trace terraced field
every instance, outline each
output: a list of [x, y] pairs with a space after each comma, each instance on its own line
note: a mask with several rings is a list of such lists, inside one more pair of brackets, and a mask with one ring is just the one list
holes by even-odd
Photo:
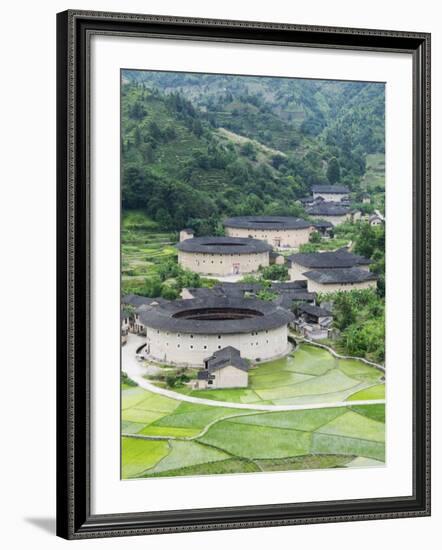
[[123, 213], [121, 236], [122, 272], [122, 290], [130, 289], [131, 283], [138, 283], [146, 278], [150, 278], [156, 274], [156, 267], [163, 259], [172, 258], [176, 255], [176, 250], [173, 244], [178, 240], [175, 234], [162, 232], [158, 231], [157, 224], [146, 217], [143, 213], [139, 213], [135, 211], [131, 211]]
[[[385, 458], [384, 432], [385, 420], [385, 408], [383, 404], [352, 405], [352, 399], [380, 399], [384, 388], [381, 372], [358, 361], [337, 361], [326, 351], [303, 344], [293, 356], [252, 369], [250, 389], [213, 390], [195, 391], [190, 394], [223, 402], [273, 404], [324, 403], [324, 408], [273, 412], [235, 409], [224, 406], [212, 406], [180, 401], [137, 387], [122, 386], [122, 478], [276, 471], [320, 468], [381, 466]], [[348, 407], [327, 407], [326, 403], [331, 403], [348, 398]]]

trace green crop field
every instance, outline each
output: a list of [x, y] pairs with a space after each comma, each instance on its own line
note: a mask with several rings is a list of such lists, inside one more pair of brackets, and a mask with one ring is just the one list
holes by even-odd
[[288, 404], [341, 401], [346, 398], [357, 399], [380, 399], [382, 394], [381, 372], [356, 360], [337, 360], [324, 350], [303, 344], [292, 356], [255, 367], [250, 374], [250, 389], [204, 390], [189, 392], [194, 396], [214, 399], [213, 406], [182, 401], [159, 395], [138, 387], [122, 386], [122, 478], [129, 478], [295, 470], [316, 468], [361, 467], [382, 465], [385, 452], [384, 445], [385, 407], [381, 404], [353, 405], [350, 400], [347, 407], [326, 407], [318, 409], [279, 411], [263, 411], [220, 406], [215, 403]]
[[177, 389], [180, 393], [217, 401], [252, 404], [287, 405], [322, 402], [329, 403], [347, 400], [384, 399], [383, 372], [360, 361], [352, 359], [336, 359], [326, 350], [303, 343], [295, 352], [283, 358], [251, 368], [249, 375], [249, 389], [190, 390], [186, 387]]

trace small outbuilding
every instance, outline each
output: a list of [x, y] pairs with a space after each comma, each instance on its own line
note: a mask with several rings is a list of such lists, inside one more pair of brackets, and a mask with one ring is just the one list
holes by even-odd
[[194, 230], [190, 228], [185, 228], [180, 231], [180, 233], [179, 238], [180, 242], [194, 237]]
[[315, 228], [322, 237], [327, 237], [325, 238], [333, 237], [333, 230], [334, 226], [333, 225], [330, 221], [322, 220], [317, 220], [314, 224]]
[[204, 389], [209, 388], [213, 389], [220, 388], [244, 388], [248, 386], [248, 372], [250, 367], [248, 362], [242, 357], [239, 350], [231, 346], [227, 346], [204, 360], [204, 368], [198, 372], [197, 379], [194, 384], [195, 389]]
[[327, 338], [333, 322], [333, 316], [332, 312], [322, 307], [313, 305], [311, 304], [303, 303], [298, 306], [296, 314], [296, 318], [294, 325], [299, 332], [309, 339], [315, 340]]
[[122, 297], [121, 321], [122, 327], [122, 331], [126, 331], [126, 342], [127, 340], [127, 333], [130, 332], [135, 334], [144, 335], [146, 334], [146, 328], [141, 320], [140, 314], [144, 309], [157, 305], [166, 301], [162, 298], [158, 297], [156, 299], [134, 294], [128, 294], [123, 296]]
[[374, 227], [383, 225], [384, 221], [379, 215], [375, 214], [374, 214], [369, 217], [368, 221], [370, 225], [370, 226]]

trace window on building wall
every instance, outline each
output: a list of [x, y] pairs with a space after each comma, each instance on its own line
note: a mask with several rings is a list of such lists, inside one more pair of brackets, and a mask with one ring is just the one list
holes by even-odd
[[192, 345], [190, 345], [190, 349], [193, 349], [195, 347]]
[[213, 385], [213, 380], [208, 380], [208, 384], [211, 385]]
[[218, 339], [221, 339], [221, 335], [218, 335]]
[[222, 346], [218, 345], [218, 349], [221, 349], [221, 347]]

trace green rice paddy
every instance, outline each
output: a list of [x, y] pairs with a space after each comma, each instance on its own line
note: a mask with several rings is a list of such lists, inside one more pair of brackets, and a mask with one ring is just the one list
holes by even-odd
[[348, 400], [360, 400], [385, 399], [385, 387], [382, 381], [383, 373], [379, 370], [354, 359], [336, 359], [326, 350], [302, 343], [296, 351], [284, 358], [254, 367], [249, 371], [249, 387], [245, 389], [190, 390], [186, 387], [177, 391], [193, 396], [219, 401], [251, 404], [290, 405], [309, 403], [331, 403]]
[[216, 474], [346, 467], [365, 467], [382, 465], [385, 458], [385, 407], [381, 404], [352, 405], [352, 400], [381, 398], [384, 387], [381, 371], [354, 360], [338, 360], [324, 350], [303, 344], [292, 356], [259, 366], [250, 370], [250, 385], [249, 389], [206, 390], [192, 391], [190, 394], [222, 402], [268, 404], [331, 403], [348, 398], [348, 407], [340, 407], [272, 412], [188, 403], [152, 393], [139, 387], [124, 386], [122, 392], [122, 478]]

